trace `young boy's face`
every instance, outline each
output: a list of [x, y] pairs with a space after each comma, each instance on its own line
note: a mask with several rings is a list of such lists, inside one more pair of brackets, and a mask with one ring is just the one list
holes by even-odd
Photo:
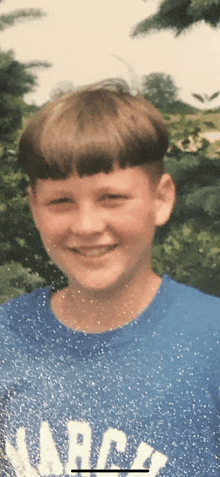
[[[169, 175], [165, 174], [157, 186], [153, 184], [141, 167], [132, 167], [124, 169], [116, 168], [108, 174], [102, 173], [81, 178], [77, 175], [73, 175], [65, 179], [55, 180], [50, 179], [37, 181], [36, 194], [29, 190], [30, 201], [34, 218], [45, 248], [52, 259], [57, 265], [69, 278], [70, 282], [86, 289], [95, 290], [103, 290], [136, 277], [144, 271], [147, 273], [151, 271], [151, 251], [156, 226], [165, 223], [169, 217], [172, 207], [174, 196], [174, 190], [172, 181]], [[164, 193], [169, 195], [169, 198], [164, 198]]]

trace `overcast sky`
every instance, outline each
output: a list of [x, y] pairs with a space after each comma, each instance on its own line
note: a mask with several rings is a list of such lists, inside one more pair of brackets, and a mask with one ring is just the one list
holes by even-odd
[[[119, 56], [133, 68], [140, 83], [143, 76], [155, 72], [163, 72], [172, 76], [179, 90], [179, 97], [189, 103], [199, 105], [196, 101], [192, 99], [191, 92], [211, 94], [220, 89], [220, 28], [215, 29], [203, 24], [194, 27], [176, 39], [173, 33], [163, 32], [131, 39], [130, 34], [133, 28], [137, 23], [156, 11], [159, 2], [155, 0], [26, 0], [5, 0], [0, 6], [0, 14], [8, 12], [18, 8], [41, 8], [47, 15], [40, 20], [22, 22], [18, 25], [1, 32], [1, 49], [5, 51], [10, 49], [14, 50], [16, 59], [24, 62], [33, 60], [48, 61], [53, 65], [50, 69], [37, 71], [38, 79], [38, 85], [33, 93], [26, 96], [26, 101], [40, 105], [49, 99], [52, 91], [60, 81], [70, 81], [76, 86], [87, 84], [109, 77], [120, 76], [131, 84], [131, 77], [128, 68], [117, 60], [113, 55]], [[212, 103], [213, 107], [220, 105], [220, 99]]]

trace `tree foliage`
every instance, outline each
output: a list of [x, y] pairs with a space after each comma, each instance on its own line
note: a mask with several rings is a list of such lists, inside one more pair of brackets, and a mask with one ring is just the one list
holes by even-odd
[[[23, 20], [34, 20], [42, 18], [45, 14], [42, 10], [38, 9], [31, 8], [29, 9], [17, 9], [14, 11], [7, 14], [4, 14], [0, 15], [0, 31], [12, 26], [18, 22], [22, 21]], [[3, 3], [4, 0], [0, 0], [0, 3]]]
[[155, 271], [160, 274], [167, 273], [177, 280], [195, 287], [207, 293], [220, 296], [220, 156], [210, 157], [206, 154], [209, 143], [205, 140], [198, 142], [194, 151], [187, 151], [187, 140], [185, 144], [185, 150], [178, 146], [178, 140], [193, 134], [195, 145], [201, 131], [197, 121], [183, 119], [178, 123], [170, 123], [171, 144], [165, 162], [165, 168], [173, 177], [176, 187], [177, 199], [171, 221], [162, 228], [157, 231], [154, 249], [153, 262]]
[[0, 141], [4, 143], [13, 139], [17, 131], [17, 129], [21, 127], [25, 104], [23, 100], [23, 95], [31, 90], [35, 83], [35, 79], [33, 75], [27, 71], [25, 65], [15, 60], [12, 52], [0, 52]]
[[193, 97], [199, 101], [200, 102], [206, 105], [207, 109], [208, 109], [209, 106], [211, 101], [212, 101], [218, 97], [220, 93], [220, 91], [218, 91], [210, 95], [208, 95], [204, 93], [203, 95], [195, 93], [191, 93]]
[[[177, 124], [170, 121], [171, 135], [171, 144], [166, 161], [166, 169], [173, 175], [177, 189], [177, 205], [171, 221], [157, 231], [154, 249], [153, 262], [154, 270], [161, 275], [166, 272], [179, 281], [190, 284], [210, 293], [220, 294], [220, 242], [219, 238], [220, 224], [220, 206], [219, 201], [220, 193], [220, 157], [209, 158], [206, 153], [207, 144], [203, 141], [194, 153], [187, 151], [187, 147], [181, 149], [178, 145], [179, 137], [187, 141], [190, 133], [197, 139], [200, 129], [198, 124], [191, 124], [183, 119]], [[12, 52], [0, 53], [0, 244], [0, 279], [1, 293], [0, 300], [4, 301], [25, 292], [29, 292], [36, 286], [49, 284], [53, 281], [60, 281], [63, 287], [66, 283], [66, 279], [46, 254], [32, 219], [26, 193], [28, 178], [17, 162], [16, 153], [22, 122], [38, 108], [26, 105], [23, 96], [35, 86], [36, 78], [31, 69], [45, 64], [34, 62], [23, 64], [16, 61]], [[173, 108], [176, 90], [171, 88], [172, 95], [166, 99], [166, 104]], [[157, 98], [157, 93], [154, 102], [158, 107]], [[162, 101], [164, 108], [165, 100]]]
[[0, 141], [4, 142], [14, 138], [14, 134], [22, 124], [22, 118], [25, 111], [27, 109], [23, 99], [23, 95], [33, 90], [37, 83], [37, 78], [31, 69], [42, 67], [50, 67], [49, 63], [43, 62], [22, 63], [15, 60], [13, 51], [5, 52], [0, 51]]
[[220, 0], [163, 0], [160, 4], [157, 12], [139, 23], [132, 32], [132, 36], [136, 36], [142, 34], [146, 34], [152, 31], [171, 30], [175, 32], [176, 36], [180, 34], [194, 24], [202, 21], [202, 20], [213, 27], [217, 27], [219, 25], [220, 17]]
[[[25, 63], [17, 62], [12, 51], [4, 52], [0, 50], [0, 276], [1, 300], [5, 300], [29, 290], [43, 281], [34, 269], [28, 266], [25, 248], [26, 240], [26, 234], [30, 234], [34, 228], [32, 222], [25, 192], [27, 181], [26, 175], [21, 169], [16, 158], [17, 143], [23, 120], [39, 108], [34, 105], [27, 105], [22, 97], [36, 86], [37, 77], [33, 72], [34, 68], [51, 66], [47, 63], [35, 61]], [[23, 11], [19, 10], [10, 14], [0, 16], [0, 29], [13, 25], [18, 20], [39, 18], [43, 15], [41, 11], [31, 9]]]
[[145, 98], [153, 103], [156, 107], [165, 112], [169, 110], [172, 104], [174, 104], [177, 100], [177, 93], [178, 89], [175, 84], [171, 76], [163, 73], [152, 73], [148, 75], [143, 77], [143, 85], [142, 92]]
[[43, 284], [44, 279], [48, 282], [54, 279], [60, 278], [61, 274], [49, 259], [42, 245], [39, 234], [35, 227], [31, 214], [26, 190], [28, 183], [28, 178], [17, 161], [16, 153], [17, 147], [17, 139], [14, 143], [4, 147], [0, 153], [1, 162], [0, 175], [0, 264], [19, 262], [24, 269], [31, 270], [34, 274], [38, 272]]
[[[31, 92], [37, 83], [37, 78], [33, 71], [34, 68], [45, 68], [50, 66], [50, 64], [46, 62], [35, 61], [24, 63], [18, 62], [14, 57], [13, 51], [4, 52], [0, 49], [0, 143], [6, 143], [9, 141], [14, 141], [17, 131], [22, 126], [22, 118], [28, 108], [23, 99], [24, 94]], [[41, 10], [32, 8], [30, 9], [24, 9], [16, 10], [7, 14], [0, 15], [0, 30], [7, 28], [22, 20], [30, 20], [42, 18], [44, 14]], [[1, 4], [4, 0], [0, 0]]]
[[[155, 271], [161, 275], [167, 273], [178, 281], [191, 285], [211, 294], [220, 295], [220, 160], [219, 156], [211, 158], [206, 155], [206, 148], [201, 148], [193, 153], [180, 150], [176, 144], [176, 129], [171, 136], [171, 146], [165, 161], [165, 168], [173, 177], [176, 185], [177, 195], [176, 205], [171, 221], [163, 227], [158, 229], [155, 239], [153, 258], [153, 266]], [[2, 268], [0, 266], [0, 280], [5, 283], [2, 299], [5, 300], [24, 292], [28, 292], [36, 286], [49, 284], [53, 281], [59, 281], [64, 286], [66, 279], [48, 257], [41, 243], [40, 236], [34, 225], [31, 215], [26, 194], [27, 177], [17, 163], [15, 151], [17, 146], [15, 141], [13, 150], [8, 148], [2, 158], [0, 197], [1, 209], [1, 229], [0, 249]], [[186, 122], [182, 131], [185, 135], [190, 133], [192, 126]], [[179, 137], [183, 123], [179, 124]]]
[[30, 268], [24, 267], [18, 262], [10, 262], [0, 266], [0, 288], [1, 292], [0, 297], [0, 304], [25, 293], [30, 292], [35, 288], [43, 285], [44, 281], [39, 275], [38, 273], [34, 273]]
[[220, 235], [206, 230], [199, 231], [191, 224], [186, 223], [171, 227], [170, 232], [164, 240], [162, 244], [155, 243], [153, 253], [153, 267], [156, 273], [160, 275], [166, 273], [176, 280], [199, 289], [204, 292], [213, 295], [220, 296]]

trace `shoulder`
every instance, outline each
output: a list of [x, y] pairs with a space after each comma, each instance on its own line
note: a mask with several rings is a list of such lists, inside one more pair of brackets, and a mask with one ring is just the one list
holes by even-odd
[[21, 311], [25, 311], [40, 303], [41, 303], [48, 298], [50, 287], [45, 287], [47, 288], [40, 288], [35, 290], [31, 293], [29, 294], [25, 294], [11, 300], [1, 305], [0, 306], [0, 315], [11, 313], [9, 314], [16, 313]]
[[167, 275], [164, 275], [163, 278], [162, 283], [164, 287], [169, 292], [173, 294], [174, 293], [179, 298], [185, 299], [186, 297], [192, 303], [203, 303], [203, 304], [207, 303], [211, 303], [215, 306], [219, 307], [220, 305], [220, 299], [219, 297], [210, 295], [203, 292], [191, 286], [180, 283], [176, 281]]
[[166, 275], [163, 277], [161, 290], [163, 298], [167, 304], [167, 307], [170, 307], [176, 315], [181, 316], [186, 320], [194, 322], [197, 321], [206, 323], [206, 324], [220, 327], [220, 298], [206, 294], [192, 287], [177, 282]]
[[35, 290], [31, 293], [20, 296], [5, 303], [0, 306], [0, 322], [1, 336], [3, 337], [5, 333], [17, 335], [16, 334], [19, 330], [27, 328], [29, 323], [34, 327], [34, 323], [39, 320], [40, 315], [45, 311], [45, 314], [49, 308], [49, 295], [50, 287], [45, 288], [40, 288]]
[[29, 294], [26, 294], [12, 300], [0, 306], [0, 389], [7, 389], [24, 379], [31, 362], [39, 355], [40, 350], [39, 345], [43, 346], [42, 335], [42, 325], [46, 319], [48, 306], [47, 301], [49, 290], [41, 288]]

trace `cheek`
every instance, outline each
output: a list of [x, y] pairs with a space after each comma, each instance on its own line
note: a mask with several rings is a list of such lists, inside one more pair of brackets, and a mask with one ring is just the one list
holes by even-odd
[[136, 238], [140, 238], [148, 232], [153, 231], [155, 226], [154, 213], [153, 211], [147, 211], [142, 208], [138, 210], [137, 209], [131, 214], [125, 214], [123, 218], [118, 224], [118, 229], [126, 236]]
[[45, 215], [44, 216], [40, 222], [39, 225], [38, 229], [40, 233], [43, 242], [50, 242], [57, 241], [67, 233], [68, 227], [68, 223], [67, 218], [63, 217], [53, 217]]

